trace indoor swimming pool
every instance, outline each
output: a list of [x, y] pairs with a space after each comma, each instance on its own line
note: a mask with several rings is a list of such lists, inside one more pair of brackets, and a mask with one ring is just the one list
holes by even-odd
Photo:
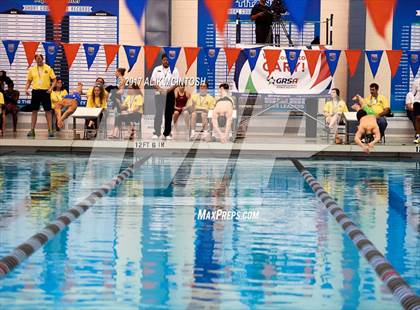
[[[0, 309], [279, 309], [402, 309], [374, 271], [319, 200], [290, 161], [271, 158], [241, 158], [235, 159], [200, 156], [189, 158], [173, 157], [151, 157], [117, 188], [101, 199], [54, 238], [6, 276], [0, 279]], [[420, 166], [415, 162], [304, 160], [303, 164], [383, 254], [413, 289], [415, 293], [420, 294]], [[0, 157], [0, 257], [4, 256], [130, 164], [133, 160], [116, 158], [58, 154], [22, 155], [11, 154]], [[225, 219], [199, 218], [204, 210], [233, 212], [252, 216]]]

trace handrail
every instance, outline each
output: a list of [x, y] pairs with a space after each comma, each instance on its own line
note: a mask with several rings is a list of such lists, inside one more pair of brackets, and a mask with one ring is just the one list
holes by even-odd
[[[330, 137], [329, 138], [330, 131], [329, 127], [324, 123], [320, 121], [316, 118], [309, 114], [305, 111], [290, 103], [287, 103], [287, 105], [301, 112], [306, 116], [314, 120], [319, 124], [321, 124], [322, 130], [326, 132], [327, 134], [327, 143], [329, 143]], [[275, 102], [269, 106], [255, 114], [254, 114], [249, 117], [249, 120], [254, 118], [255, 117], [259, 116], [264, 113], [278, 104], [282, 103], [280, 100]], [[238, 100], [236, 100], [237, 109], [238, 111]]]

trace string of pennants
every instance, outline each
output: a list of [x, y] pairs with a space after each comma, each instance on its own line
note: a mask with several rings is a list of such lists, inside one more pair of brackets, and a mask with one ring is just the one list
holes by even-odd
[[[171, 71], [174, 70], [182, 48], [184, 52], [187, 66], [186, 74], [196, 60], [200, 52], [204, 53], [210, 69], [214, 68], [221, 48], [205, 47], [173, 47], [143, 46], [146, 66], [150, 72], [162, 48], [167, 55]], [[342, 51], [338, 50], [316, 50], [284, 49], [291, 74], [294, 72], [302, 53], [306, 58], [310, 75], [312, 76], [320, 57], [325, 57], [331, 76], [334, 76]], [[254, 70], [261, 51], [263, 50], [269, 74], [275, 71], [282, 51], [281, 49], [259, 48], [239, 48], [225, 47], [223, 48], [226, 58], [229, 73], [242, 51], [247, 58], [251, 71]], [[407, 54], [408, 62], [415, 78], [420, 66], [420, 51], [385, 50], [392, 76], [396, 76], [403, 54]], [[100, 48], [101, 44], [59, 43], [62, 45], [69, 69], [70, 69], [81, 46], [84, 48], [88, 69], [92, 66]], [[18, 40], [2, 40], [10, 65], [12, 65], [20, 43], [22, 43], [27, 59], [28, 67], [31, 66], [40, 42], [22, 42]], [[373, 77], [375, 77], [384, 54], [383, 50], [364, 51], [367, 58]], [[344, 50], [351, 78], [356, 72], [363, 50]], [[122, 45], [128, 61], [129, 66], [128, 73], [137, 62], [142, 46]], [[58, 44], [54, 42], [42, 42], [45, 52], [47, 64], [53, 65], [58, 51]], [[117, 44], [103, 44], [106, 60], [106, 71], [114, 60], [121, 46]]]

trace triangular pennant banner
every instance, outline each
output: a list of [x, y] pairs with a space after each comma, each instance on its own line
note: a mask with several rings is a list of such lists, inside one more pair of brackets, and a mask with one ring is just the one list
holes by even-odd
[[137, 61], [138, 57], [141, 47], [139, 46], [123, 45], [125, 51], [129, 66], [128, 72], [130, 72]]
[[184, 47], [184, 53], [186, 58], [186, 62], [187, 66], [186, 73], [188, 72], [190, 68], [197, 58], [200, 51], [200, 48], [198, 47]]
[[223, 35], [225, 25], [228, 19], [228, 12], [229, 10], [232, 6], [233, 0], [204, 0], [207, 7], [219, 33]]
[[171, 72], [174, 70], [179, 56], [181, 48], [179, 47], [164, 47], [164, 50], [168, 58], [168, 60]]
[[299, 31], [302, 31], [304, 24], [306, 15], [307, 7], [308, 0], [285, 0], [285, 3], [287, 7], [287, 9], [290, 14], [291, 18], [295, 23], [298, 27]]
[[58, 47], [56, 43], [54, 42], [44, 42], [42, 43], [45, 51], [46, 58], [46, 62], [49, 66], [53, 67], [54, 65], [58, 50]]
[[60, 24], [66, 12], [69, 0], [45, 0], [48, 5], [51, 18], [54, 24]]
[[228, 69], [228, 73], [230, 72], [233, 66], [236, 62], [241, 51], [241, 49], [239, 48], [229, 48], [225, 47], [224, 50], [226, 57]]
[[340, 57], [341, 51], [339, 50], [325, 50], [326, 59], [329, 67], [331, 76], [334, 76], [338, 63]]
[[152, 68], [161, 50], [161, 47], [157, 46], [144, 46], [145, 60], [147, 70], [150, 71]]
[[377, 50], [375, 51], [365, 51], [370, 67], [373, 77], [375, 78], [376, 75], [380, 64], [383, 52], [384, 51]]
[[281, 53], [281, 49], [264, 49], [264, 53], [267, 65], [268, 73], [268, 77], [272, 76], [271, 75], [275, 70], [278, 65], [278, 61]]
[[9, 63], [11, 65], [13, 64], [17, 49], [19, 45], [20, 41], [18, 40], [3, 40], [3, 44], [5, 48]]
[[90, 44], [84, 43], [86, 44], [83, 44], [85, 52], [87, 63], [88, 69], [89, 71], [96, 57], [99, 50], [100, 45], [98, 44]]
[[65, 54], [68, 66], [68, 69], [70, 69], [72, 65], [74, 60], [77, 55], [80, 45], [79, 43], [61, 43], [64, 49]]
[[391, 19], [392, 15], [396, 2], [396, 0], [365, 0], [365, 4], [374, 25], [379, 35], [385, 38], [385, 30], [387, 25]]
[[116, 44], [104, 44], [103, 46], [105, 54], [106, 60], [106, 71], [107, 71], [109, 67], [114, 60], [119, 50], [120, 45]]
[[248, 48], [243, 50], [248, 60], [249, 65], [252, 73], [256, 65], [261, 49], [262, 48]]
[[400, 62], [402, 55], [402, 50], [386, 50], [388, 61], [390, 67], [391, 73], [391, 75], [393, 78], [396, 74], [398, 70], [400, 63]]
[[31, 66], [31, 65], [33, 61], [37, 50], [39, 45], [39, 42], [22, 42], [27, 60], [28, 64], [28, 67]]
[[310, 75], [311, 77], [313, 76], [317, 65], [319, 60], [319, 56], [321, 55], [321, 51], [319, 50], [304, 50], [309, 70]]
[[408, 61], [413, 74], [414, 78], [416, 77], [419, 70], [420, 60], [420, 51], [407, 51], [408, 57]]
[[297, 50], [297, 49], [292, 50], [286, 49], [285, 51], [286, 55], [286, 59], [287, 59], [290, 70], [290, 74], [293, 75], [294, 72], [297, 64], [298, 63], [301, 50]]
[[349, 67], [350, 77], [353, 77], [356, 72], [360, 58], [362, 51], [360, 50], [345, 50], [346, 57], [348, 66]]
[[208, 64], [208, 66], [213, 72], [215, 68], [215, 64], [220, 50], [220, 48], [216, 48], [210, 47], [211, 48], [206, 47], [208, 48], [204, 48], [205, 52], [205, 54]]
[[144, 9], [146, 5], [147, 0], [125, 0], [126, 5], [129, 11], [133, 17], [136, 22], [138, 26], [140, 26], [141, 18], [142, 18]]

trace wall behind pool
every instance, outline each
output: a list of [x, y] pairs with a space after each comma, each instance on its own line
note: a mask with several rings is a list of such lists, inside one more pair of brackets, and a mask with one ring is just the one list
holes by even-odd
[[[366, 10], [356, 13], [366, 16], [366, 21], [362, 28], [365, 32], [365, 42], [363, 48], [367, 50], [408, 49], [420, 49], [420, 43], [420, 16], [416, 15], [418, 3], [416, 0], [399, 1], [393, 16], [387, 26], [385, 39], [379, 36], [373, 26], [372, 21]], [[394, 79], [391, 78], [386, 54], [384, 53], [376, 78], [372, 76], [368, 62], [361, 63], [358, 70], [364, 73], [364, 81], [360, 86], [359, 94], [369, 95], [369, 85], [373, 82], [380, 84], [380, 92], [390, 99], [392, 110], [396, 112], [405, 110], [403, 100], [413, 78], [412, 74], [408, 68], [406, 57], [402, 59], [401, 68]], [[198, 36], [203, 34], [197, 33], [199, 16], [198, 7], [198, 0], [172, 0], [172, 44], [183, 46], [196, 45]], [[333, 48], [343, 50], [361, 47], [348, 46], [351, 37], [360, 36], [360, 33], [349, 28], [350, 0], [326, 0], [321, 0], [321, 20], [325, 20], [330, 14], [334, 14]], [[343, 98], [350, 98], [356, 94], [347, 94], [349, 79], [346, 60], [344, 52], [340, 59], [334, 78], [334, 86], [340, 88]], [[320, 26], [321, 44], [325, 44], [325, 24]], [[410, 27], [410, 32], [400, 36], [402, 27]], [[193, 65], [188, 75], [196, 74], [196, 64]], [[403, 43], [408, 41], [412, 42], [409, 46]], [[363, 0], [351, 0], [355, 1], [364, 2]], [[180, 64], [185, 63], [181, 60]]]

